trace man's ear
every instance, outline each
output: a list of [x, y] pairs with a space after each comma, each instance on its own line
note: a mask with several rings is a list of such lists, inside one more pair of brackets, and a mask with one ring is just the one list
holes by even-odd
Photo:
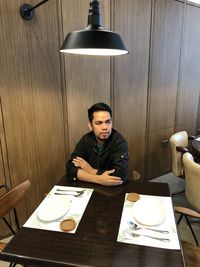
[[92, 126], [90, 122], [88, 122], [88, 127], [90, 131], [94, 131], [93, 130]]

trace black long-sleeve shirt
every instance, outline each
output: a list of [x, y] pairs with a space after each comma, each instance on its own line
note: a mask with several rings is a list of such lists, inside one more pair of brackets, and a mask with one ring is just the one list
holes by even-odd
[[67, 176], [71, 181], [77, 178], [78, 167], [75, 167], [72, 161], [77, 156], [82, 158], [88, 162], [92, 167], [98, 170], [96, 175], [99, 175], [108, 170], [115, 169], [115, 172], [110, 175], [115, 176], [121, 177], [123, 183], [127, 181], [128, 177], [128, 146], [126, 141], [122, 135], [115, 130], [112, 128], [112, 132], [109, 138], [103, 143], [103, 146], [100, 150], [95, 136], [92, 131], [84, 135], [81, 139], [77, 144], [75, 149], [71, 156], [70, 160], [67, 163]]

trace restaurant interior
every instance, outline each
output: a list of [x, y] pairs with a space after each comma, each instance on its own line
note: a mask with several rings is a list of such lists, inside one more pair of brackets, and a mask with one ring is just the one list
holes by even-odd
[[[104, 102], [110, 105], [113, 111], [113, 127], [127, 139], [129, 154], [129, 179], [140, 184], [151, 182], [168, 183], [169, 185], [177, 220], [179, 211], [176, 207], [188, 205], [184, 170], [180, 175], [174, 172], [172, 146], [170, 139], [175, 133], [185, 132], [187, 136], [187, 147], [197, 163], [199, 155], [194, 143], [200, 133], [200, 29], [200, 0], [99, 0], [103, 28], [119, 33], [129, 53], [118, 56], [109, 56], [66, 54], [59, 51], [68, 33], [86, 28], [90, 0], [51, 0], [47, 1], [27, 0], [27, 4], [34, 6], [41, 2], [30, 19], [24, 19], [20, 13], [20, 8], [25, 2], [21, 0], [0, 1], [1, 14], [0, 19], [1, 30], [0, 55], [0, 137], [1, 145], [0, 168], [0, 183], [12, 188], [29, 179], [31, 186], [17, 207], [17, 212], [21, 227], [31, 215], [54, 185], [66, 174], [66, 162], [81, 136], [88, 131], [87, 122], [87, 110], [93, 103]], [[197, 246], [188, 226], [188, 222], [184, 218], [178, 227], [180, 238]], [[11, 232], [2, 220], [0, 224], [0, 238], [9, 240]], [[198, 240], [200, 241], [200, 225], [198, 220], [189, 218]], [[183, 171], [183, 152], [176, 149]], [[0, 266], [10, 266], [0, 261]], [[12, 223], [13, 217], [9, 215], [8, 220]]]

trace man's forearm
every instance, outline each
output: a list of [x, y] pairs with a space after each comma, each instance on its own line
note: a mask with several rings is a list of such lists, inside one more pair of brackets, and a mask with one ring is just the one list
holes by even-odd
[[109, 175], [111, 174], [115, 171], [113, 170], [109, 170], [104, 172], [103, 174], [99, 175], [86, 172], [85, 170], [79, 169], [77, 173], [77, 178], [82, 181], [88, 182], [95, 183], [108, 186], [114, 186], [121, 185], [122, 183], [122, 181], [120, 177], [113, 176]]
[[99, 183], [99, 177], [100, 179], [99, 175], [98, 175], [91, 173], [84, 171], [86, 170], [79, 169], [77, 173], [77, 177], [80, 181], [84, 181], [94, 183]]

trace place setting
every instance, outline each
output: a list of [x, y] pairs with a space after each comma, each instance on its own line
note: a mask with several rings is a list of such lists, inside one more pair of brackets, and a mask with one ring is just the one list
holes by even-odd
[[59, 186], [55, 185], [52, 189], [46, 196], [42, 202], [25, 223], [23, 226], [25, 227], [56, 231], [70, 233], [75, 233], [86, 207], [93, 192], [93, 189], [76, 187], [63, 186]]
[[180, 247], [174, 216], [172, 203], [170, 197], [164, 197], [138, 194], [136, 193], [130, 193], [125, 196], [123, 209], [120, 224], [117, 240], [119, 242], [155, 247], [170, 249], [180, 249]]

